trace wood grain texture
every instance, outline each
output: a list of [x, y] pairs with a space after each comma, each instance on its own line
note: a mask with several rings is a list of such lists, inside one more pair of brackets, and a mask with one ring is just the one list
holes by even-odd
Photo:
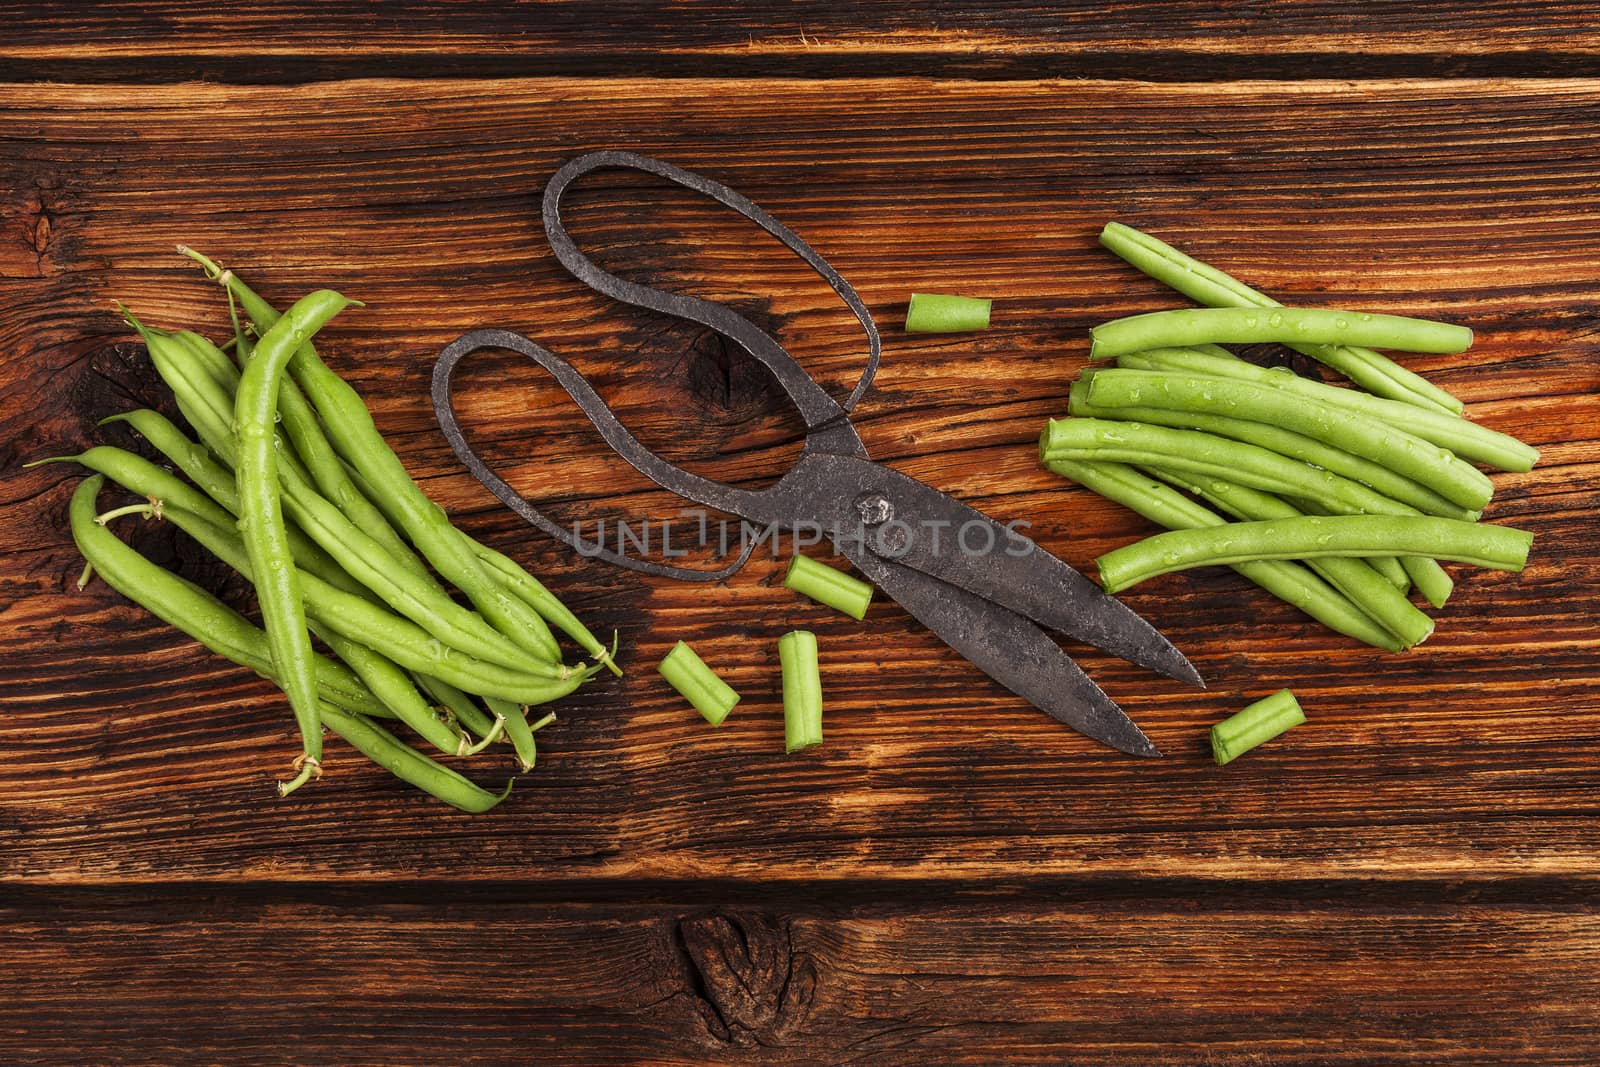
[[769, 6], [704, 1], [691, 5], [619, 0], [529, 4], [510, 2], [374, 5], [356, 2], [270, 4], [252, 0], [222, 8], [189, 0], [118, 0], [89, 6], [1, 2], [0, 80], [167, 82], [197, 79], [265, 83], [377, 76], [512, 77], [564, 75], [777, 76], [828, 77], [907, 75], [984, 78], [1103, 77], [1149, 80], [1419, 76], [1593, 76], [1600, 67], [1600, 38], [1591, 6], [1578, 0], [1406, 3], [1395, 0], [1275, 0], [1201, 5], [1153, 0], [1011, 4], [857, 2], [849, 5], [812, 0]]
[[[934, 900], [867, 885], [819, 901], [814, 889], [792, 888], [759, 899], [742, 887], [687, 885], [642, 899], [530, 900], [521, 889], [458, 892], [403, 884], [376, 893], [239, 886], [201, 897], [102, 891], [25, 897], [0, 909], [11, 935], [0, 949], [0, 990], [27, 1030], [0, 1032], [6, 1062], [449, 1064], [540, 1062], [616, 1065], [993, 1063], [1055, 1065], [1471, 1063], [1507, 1062], [1587, 1065], [1600, 936], [1594, 895], [1526, 885], [1538, 902], [1431, 887], [1371, 891], [1305, 883], [1289, 892], [1241, 895], [1215, 885], [1146, 884], [969, 894], [946, 884]], [[86, 987], [147, 1010], [108, 1013]], [[67, 930], [50, 922], [65, 903], [77, 919]]]
[[[1138, 83], [555, 78], [346, 81], [289, 87], [14, 85], [0, 87], [0, 868], [7, 887], [0, 1057], [23, 1062], [290, 1062], [304, 1049], [282, 1039], [317, 1004], [340, 1003], [318, 1036], [327, 1062], [583, 1062], [1588, 1063], [1596, 1057], [1593, 892], [1600, 838], [1595, 508], [1600, 501], [1600, 282], [1596, 276], [1600, 83], [1586, 80]], [[1178, 303], [1094, 246], [1105, 218], [1131, 221], [1285, 299], [1447, 317], [1478, 331], [1471, 353], [1407, 361], [1467, 400], [1470, 415], [1545, 450], [1533, 473], [1499, 475], [1489, 518], [1533, 529], [1536, 554], [1520, 577], [1457, 569], [1458, 591], [1425, 647], [1392, 657], [1332, 637], [1227, 574], [1199, 572], [1153, 582], [1126, 598], [1191, 654], [1212, 688], [1190, 692], [1091, 650], [1072, 651], [1171, 755], [1144, 763], [1104, 751], [1002, 693], [889, 602], [858, 624], [789, 595], [771, 558], [711, 588], [654, 580], [583, 562], [527, 530], [461, 471], [438, 432], [424, 394], [434, 354], [466, 328], [518, 328], [574, 361], [647, 444], [702, 473], [754, 486], [780, 472], [799, 448], [798, 424], [767, 379], [698, 330], [610, 304], [573, 282], [550, 257], [536, 218], [541, 183], [564, 158], [604, 145], [650, 152], [734, 184], [805, 236], [857, 286], [885, 332], [885, 364], [855, 419], [874, 456], [1031, 531], [1075, 566], [1149, 527], [1038, 468], [1033, 443], [1082, 364], [1094, 321]], [[495, 813], [458, 817], [330, 745], [329, 779], [280, 804], [269, 789], [295, 745], [282, 698], [96, 585], [81, 594], [64, 509], [76, 474], [20, 462], [128, 436], [95, 420], [162, 397], [109, 301], [121, 298], [158, 325], [224, 324], [219, 294], [169, 250], [183, 240], [222, 258], [279, 301], [328, 284], [368, 302], [328, 330], [325, 354], [364, 394], [401, 458], [462, 526], [530, 563], [598, 631], [620, 630], [630, 675], [583, 689], [541, 736], [541, 765]], [[709, 206], [640, 178], [600, 174], [574, 192], [569, 222], [581, 243], [614, 270], [731, 303], [772, 331], [841, 395], [861, 369], [859, 327], [802, 266]], [[564, 522], [675, 515], [680, 506], [615, 459], [554, 384], [512, 360], [483, 356], [461, 370], [462, 415], [482, 451]], [[823, 644], [828, 744], [799, 757], [782, 755], [774, 640], [803, 624]], [[1289, 685], [1312, 722], [1222, 771], [1208, 763], [1205, 727], [1250, 699]], [[746, 702], [713, 732], [650, 669], [681, 637], [726, 671]], [[896, 326], [913, 289], [994, 295], [994, 328], [974, 337], [905, 336]], [[246, 592], [166, 528], [131, 532], [148, 553], [243, 604]], [[177, 1035], [152, 1011], [177, 989], [196, 1024]], [[504, 780], [503, 760], [470, 763], [484, 782]]]

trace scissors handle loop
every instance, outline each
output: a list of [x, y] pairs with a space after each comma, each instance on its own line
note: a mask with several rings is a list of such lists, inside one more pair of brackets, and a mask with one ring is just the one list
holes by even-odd
[[[736, 342], [772, 372], [801, 413], [808, 433], [817, 432], [845, 419], [873, 380], [881, 354], [881, 341], [871, 314], [853, 287], [802, 238], [748, 198], [723, 185], [698, 174], [646, 156], [624, 151], [599, 151], [580, 156], [564, 164], [549, 181], [543, 197], [543, 222], [552, 252], [568, 271], [588, 286], [619, 301], [699, 323]], [[622, 279], [601, 269], [578, 248], [560, 218], [561, 198], [575, 179], [599, 169], [630, 169], [652, 174], [706, 196], [730, 208], [773, 236], [816, 271], [833, 289], [860, 322], [868, 338], [868, 359], [860, 380], [842, 404], [829, 396], [769, 334], [727, 307], [688, 295], [668, 293]]]
[[737, 513], [751, 494], [746, 491], [701, 477], [665, 461], [636, 440], [578, 370], [553, 353], [515, 332], [486, 328], [464, 334], [443, 349], [434, 366], [431, 385], [432, 401], [444, 435], [460, 460], [481, 483], [525, 521], [590, 558], [600, 558], [632, 570], [689, 581], [717, 581], [732, 575], [746, 563], [757, 542], [745, 536], [738, 557], [722, 568], [697, 570], [626, 555], [605, 546], [603, 534], [595, 544], [585, 544], [577, 535], [546, 517], [481, 459], [466, 440], [455, 413], [451, 392], [451, 375], [464, 357], [487, 347], [519, 352], [546, 368], [568, 392], [612, 448], [638, 470], [665, 488], [711, 507]]

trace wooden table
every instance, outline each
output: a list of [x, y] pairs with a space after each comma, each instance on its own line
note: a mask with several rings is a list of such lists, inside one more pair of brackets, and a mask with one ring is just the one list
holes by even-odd
[[[4, 760], [0, 764], [0, 1059], [7, 1063], [484, 1063], [1591, 1064], [1600, 1060], [1600, 686], [1595, 507], [1600, 501], [1600, 37], [1586, 4], [1342, 4], [969, 6], [434, 4], [410, 8], [156, 3], [0, 6], [0, 657]], [[1107, 218], [1137, 224], [1289, 300], [1441, 316], [1478, 331], [1470, 353], [1408, 362], [1467, 401], [1470, 416], [1544, 450], [1532, 474], [1498, 474], [1489, 518], [1535, 531], [1534, 558], [1521, 576], [1456, 568], [1459, 587], [1424, 647], [1389, 656], [1329, 634], [1225, 571], [1148, 582], [1126, 597], [1188, 652], [1211, 686], [1194, 692], [1088, 649], [1072, 651], [1169, 754], [1143, 762], [1101, 748], [1009, 697], [887, 601], [859, 624], [792, 596], [771, 557], [712, 587], [653, 580], [583, 560], [528, 530], [464, 473], [440, 435], [425, 395], [434, 354], [465, 329], [493, 324], [524, 331], [575, 362], [649, 445], [707, 475], [760, 485], [796, 455], [799, 423], [766, 377], [706, 332], [612, 304], [576, 284], [550, 256], [536, 212], [542, 184], [563, 159], [602, 146], [646, 151], [729, 182], [803, 234], [857, 286], [885, 332], [883, 367], [857, 418], [874, 456], [1030, 530], [1077, 567], [1152, 527], [1038, 467], [1033, 442], [1083, 364], [1092, 323], [1182, 303], [1095, 247]], [[21, 462], [133, 437], [95, 421], [162, 396], [113, 299], [157, 324], [226, 331], [220, 293], [171, 251], [182, 240], [238, 268], [275, 300], [329, 284], [368, 302], [330, 327], [323, 351], [361, 391], [402, 459], [460, 525], [531, 565], [598, 631], [620, 630], [628, 676], [586, 686], [541, 736], [541, 763], [492, 814], [458, 816], [331, 743], [329, 777], [280, 803], [271, 786], [297, 747], [282, 697], [96, 584], [81, 593], [64, 508], [78, 471]], [[579, 187], [570, 213], [580, 241], [620, 272], [729, 303], [772, 330], [836, 393], [853, 383], [865, 353], [858, 327], [818, 279], [728, 214], [641, 177], [613, 173]], [[675, 514], [679, 504], [616, 460], [548, 378], [488, 356], [463, 372], [463, 411], [481, 448], [564, 522]], [[828, 701], [826, 746], [783, 755], [774, 639], [796, 625], [820, 636]], [[1302, 697], [1310, 723], [1224, 770], [1206, 757], [1208, 724], [1283, 685]], [[704, 726], [652, 671], [676, 639], [689, 638], [746, 696], [721, 730]], [[898, 328], [912, 290], [992, 294], [995, 325], [977, 336], [911, 336]], [[124, 529], [142, 549], [243, 605], [247, 589], [164, 528]]]

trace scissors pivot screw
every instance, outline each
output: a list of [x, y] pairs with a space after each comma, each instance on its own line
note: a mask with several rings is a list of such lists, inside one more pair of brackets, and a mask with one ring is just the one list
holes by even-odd
[[862, 495], [854, 503], [865, 525], [877, 526], [894, 518], [894, 508], [891, 502], [880, 493], [873, 492]]

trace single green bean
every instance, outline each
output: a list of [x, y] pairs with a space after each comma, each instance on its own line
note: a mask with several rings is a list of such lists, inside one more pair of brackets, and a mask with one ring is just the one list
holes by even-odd
[[740, 695], [709, 667], [687, 643], [679, 640], [658, 665], [660, 675], [713, 726], [719, 726], [741, 699]]
[[[1229, 275], [1191, 257], [1149, 235], [1113, 221], [1105, 226], [1099, 239], [1102, 245], [1141, 271], [1199, 303], [1215, 307], [1243, 306], [1282, 307], [1277, 301], [1241, 283]], [[1369, 392], [1416, 406], [1433, 407], [1458, 415], [1464, 407], [1456, 397], [1370, 348], [1345, 345], [1320, 345], [1291, 342], [1289, 347], [1336, 370]]]
[[504, 723], [505, 732], [512, 745], [521, 771], [525, 773], [534, 769], [537, 757], [537, 746], [532, 728], [526, 717], [526, 707], [514, 701], [491, 695], [485, 695], [485, 702], [498, 721]]
[[256, 589], [276, 669], [300, 727], [304, 748], [299, 775], [284, 787], [289, 792], [312, 775], [321, 762], [321, 731], [319, 709], [311, 665], [312, 647], [298, 581], [299, 571], [294, 567], [282, 513], [276, 437], [278, 382], [290, 354], [351, 301], [331, 290], [317, 290], [298, 301], [263, 338], [240, 380], [235, 409], [238, 461], [235, 468], [241, 508], [239, 525], [254, 574]]
[[905, 331], [910, 332], [959, 332], [985, 330], [989, 324], [992, 300], [942, 294], [913, 293], [910, 298], [905, 321]]
[[1104, 588], [1113, 594], [1155, 576], [1192, 567], [1261, 559], [1308, 559], [1326, 556], [1362, 556], [1387, 553], [1453, 560], [1501, 570], [1520, 571], [1525, 564], [1533, 535], [1515, 528], [1432, 517], [1375, 515], [1343, 515], [1330, 517], [1310, 516], [1280, 520], [1228, 524], [1224, 527], [1162, 533], [1105, 554], [1096, 560]]
[[[1267, 560], [1231, 564], [1237, 573], [1335, 631], [1375, 647], [1398, 652], [1403, 647], [1392, 634], [1341, 593], [1305, 567], [1292, 562]], [[1173, 489], [1140, 473], [1130, 465], [1106, 462], [1051, 461], [1048, 468], [1168, 529], [1179, 530], [1225, 525], [1227, 520]]]
[[822, 698], [816, 639], [812, 632], [796, 629], [780, 637], [778, 644], [781, 671], [785, 732], [785, 746], [787, 754], [822, 742]]
[[1538, 458], [1538, 451], [1515, 438], [1454, 415], [1426, 409], [1303, 378], [1286, 368], [1261, 368], [1232, 356], [1220, 357], [1205, 353], [1174, 348], [1127, 356], [1118, 363], [1147, 369], [1176, 370], [1233, 378], [1282, 389], [1306, 401], [1339, 407], [1398, 428], [1466, 459], [1505, 470], [1523, 472], [1530, 470]]
[[[1437, 561], [1417, 556], [1382, 557], [1387, 560], [1397, 560], [1401, 567], [1404, 582], [1396, 581], [1396, 588], [1405, 592], [1413, 582], [1429, 603], [1436, 608], [1444, 607], [1454, 589], [1454, 581]], [[1333, 515], [1343, 513], [1315, 501], [1298, 500], [1293, 503], [1303, 513], [1314, 515]]]
[[1480, 512], [1459, 506], [1423, 484], [1374, 461], [1286, 427], [1230, 415], [1141, 404], [1118, 407], [1095, 405], [1088, 400], [1089, 381], [1100, 372], [1088, 371], [1070, 386], [1068, 411], [1074, 416], [1124, 420], [1199, 430], [1253, 444], [1308, 463], [1369, 486], [1381, 494], [1407, 504], [1424, 513], [1470, 521], [1477, 520]]
[[[1370, 565], [1370, 560], [1339, 557], [1306, 560], [1307, 565], [1408, 648], [1425, 641], [1435, 629], [1432, 619], [1409, 602], [1389, 578]], [[1245, 521], [1262, 521], [1293, 518], [1303, 515], [1295, 506], [1275, 496], [1220, 479], [1198, 479], [1157, 470], [1149, 472], [1191, 490], [1215, 506]], [[1395, 557], [1375, 557], [1391, 561]]]
[[1210, 740], [1216, 765], [1225, 765], [1246, 752], [1305, 722], [1306, 718], [1298, 702], [1289, 689], [1283, 689], [1249, 705], [1211, 728]]
[[802, 555], [795, 555], [786, 571], [784, 585], [818, 602], [859, 620], [863, 619], [873, 597], [873, 587], [860, 579]]
[[1230, 307], [1173, 310], [1132, 316], [1096, 326], [1091, 331], [1090, 359], [1100, 359], [1148, 349], [1202, 343], [1251, 343], [1268, 342], [1363, 345], [1428, 353], [1457, 353], [1469, 348], [1473, 333], [1465, 327], [1428, 320], [1318, 308], [1293, 308], [1268, 309]]
[[1370, 460], [1423, 485], [1460, 507], [1480, 511], [1493, 495], [1493, 485], [1486, 475], [1444, 449], [1391, 424], [1336, 405], [1316, 403], [1287, 390], [1232, 378], [1166, 371], [1118, 368], [1098, 370], [1089, 381], [1086, 400], [1093, 406], [1111, 408], [1142, 406], [1222, 415], [1280, 426]]

